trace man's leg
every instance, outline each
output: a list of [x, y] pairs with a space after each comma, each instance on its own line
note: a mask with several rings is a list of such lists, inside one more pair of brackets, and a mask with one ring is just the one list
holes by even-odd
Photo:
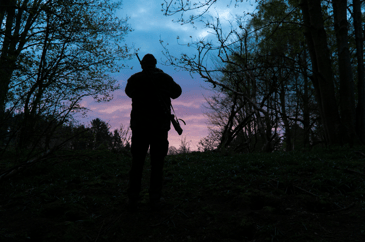
[[137, 202], [141, 188], [141, 181], [142, 177], [143, 167], [148, 149], [149, 145], [148, 139], [146, 133], [140, 130], [132, 131], [132, 142], [131, 146], [132, 160], [132, 165], [131, 169], [129, 173], [129, 186], [127, 191], [130, 202]]
[[162, 130], [156, 130], [156, 131], [151, 138], [151, 145], [150, 149], [151, 159], [151, 168], [150, 187], [149, 194], [151, 203], [160, 201], [162, 193], [163, 177], [163, 171], [164, 159], [167, 154], [169, 145], [168, 138], [168, 131]]

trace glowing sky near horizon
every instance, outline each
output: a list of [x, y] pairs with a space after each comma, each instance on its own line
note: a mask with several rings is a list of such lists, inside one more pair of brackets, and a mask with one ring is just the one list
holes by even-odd
[[[165, 1], [161, 0], [124, 0], [122, 9], [117, 11], [117, 15], [122, 18], [129, 16], [130, 18], [128, 22], [134, 31], [128, 34], [125, 39], [127, 44], [139, 49], [138, 53], [141, 59], [145, 54], [150, 53], [154, 55], [158, 61], [157, 66], [172, 77], [182, 88], [182, 94], [178, 99], [172, 100], [172, 104], [178, 117], [184, 119], [187, 125], [182, 125], [183, 133], [180, 137], [173, 128], [169, 131], [169, 139], [170, 145], [179, 148], [182, 139], [185, 139], [190, 145], [191, 150], [197, 150], [197, 146], [200, 140], [208, 135], [207, 118], [204, 114], [208, 111], [205, 107], [206, 102], [203, 96], [208, 97], [213, 93], [209, 89], [210, 85], [206, 83], [197, 75], [190, 76], [188, 72], [175, 70], [173, 67], [161, 65], [166, 59], [162, 53], [163, 49], [159, 41], [162, 40], [168, 44], [170, 53], [178, 57], [181, 53], [194, 54], [195, 49], [182, 46], [177, 43], [177, 36], [179, 36], [179, 43], [187, 43], [193, 40], [208, 38], [211, 34], [207, 29], [198, 27], [194, 29], [192, 25], [182, 25], [171, 20], [177, 19], [179, 15], [168, 17], [163, 15], [161, 11], [161, 4]], [[127, 97], [124, 91], [128, 78], [135, 73], [141, 71], [140, 65], [137, 58], [123, 61], [130, 68], [123, 69], [118, 73], [112, 75], [117, 79], [121, 89], [114, 92], [112, 101], [105, 103], [97, 103], [89, 99], [84, 99], [81, 104], [90, 109], [86, 118], [79, 118], [80, 122], [89, 123], [91, 119], [98, 118], [111, 124], [111, 131], [119, 128], [122, 123], [125, 128], [129, 126], [130, 113], [131, 109], [131, 99]], [[241, 3], [239, 7], [227, 6], [231, 1], [227, 1], [221, 0], [210, 11], [210, 15], [219, 15], [222, 21], [230, 21], [234, 21], [236, 14], [240, 14], [244, 11], [252, 10], [255, 8], [248, 3]], [[147, 120], [153, 117], [146, 117]], [[188, 16], [193, 13], [187, 13]]]

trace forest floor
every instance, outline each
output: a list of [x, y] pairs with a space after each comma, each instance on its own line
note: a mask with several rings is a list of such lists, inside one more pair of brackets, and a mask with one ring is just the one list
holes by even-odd
[[159, 212], [151, 211], [148, 206], [149, 160], [147, 160], [144, 173], [142, 198], [136, 212], [130, 212], [126, 205], [127, 198], [126, 191], [131, 158], [106, 151], [65, 152], [47, 160], [34, 165], [0, 184], [0, 242], [15, 241], [68, 241], [100, 241], [218, 241], [228, 242], [241, 241], [365, 241], [365, 163], [364, 146], [356, 149], [345, 148], [307, 152], [286, 152], [247, 154], [196, 153], [168, 156], [165, 163], [164, 200], [166, 204]]

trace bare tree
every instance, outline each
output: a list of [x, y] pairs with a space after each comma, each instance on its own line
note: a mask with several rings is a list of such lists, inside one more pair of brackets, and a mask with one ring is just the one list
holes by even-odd
[[181, 141], [179, 149], [178, 147], [178, 152], [179, 154], [183, 154], [190, 153], [190, 142], [187, 142], [186, 140], [186, 136], [182, 138]]
[[[99, 101], [109, 101], [112, 97], [111, 92], [118, 88], [116, 81], [108, 73], [118, 71], [122, 66], [115, 61], [128, 57], [130, 52], [129, 47], [120, 45], [124, 37], [130, 30], [126, 19], [119, 19], [114, 16], [114, 11], [119, 8], [121, 3], [107, 0], [97, 1], [76, 0], [70, 1], [42, 0], [31, 1], [25, 0], [18, 1], [6, 0], [0, 3], [0, 46], [1, 50], [0, 63], [0, 147], [4, 149], [9, 140], [19, 136], [17, 147], [21, 150], [34, 150], [35, 145], [43, 133], [51, 134], [55, 127], [71, 120], [74, 113], [87, 111], [79, 105], [83, 97], [90, 96]], [[18, 128], [9, 129], [8, 120], [17, 112], [24, 112], [24, 116]], [[41, 116], [52, 117], [54, 125], [43, 127], [38, 124]], [[17, 134], [7, 132], [13, 129]], [[38, 131], [35, 127], [43, 128]]]
[[[279, 128], [284, 131], [286, 150], [293, 149], [297, 134], [304, 131], [303, 144], [308, 145], [323, 142], [330, 145], [353, 143], [355, 135], [355, 102], [357, 101], [357, 130], [363, 130], [364, 122], [362, 109], [365, 105], [363, 95], [364, 89], [363, 80], [361, 31], [361, 10], [357, 1], [354, 2], [354, 24], [357, 28], [356, 33], [359, 68], [358, 100], [355, 99], [355, 92], [350, 55], [350, 47], [348, 35], [348, 4], [346, 0], [338, 0], [330, 2], [315, 0], [302, 0], [301, 2], [276, 0], [272, 1], [257, 1], [257, 12], [251, 14], [252, 18], [247, 26], [242, 22], [243, 18], [238, 16], [235, 24], [231, 23], [231, 29], [223, 28], [218, 17], [214, 21], [201, 18], [217, 1], [186, 1], [166, 0], [163, 6], [166, 15], [180, 14], [178, 21], [183, 24], [201, 20], [214, 36], [214, 40], [199, 40], [186, 44], [197, 50], [195, 55], [182, 54], [179, 58], [171, 56], [163, 41], [160, 42], [165, 48], [167, 63], [191, 72], [198, 73], [204, 80], [228, 95], [230, 99], [229, 111], [225, 112], [225, 120], [222, 124], [220, 147], [230, 144], [245, 126], [243, 120], [236, 120], [241, 110], [252, 111], [253, 128], [265, 142], [264, 149], [270, 151], [280, 136], [277, 131]], [[217, 68], [208, 61], [212, 55], [224, 68]], [[193, 9], [197, 13], [188, 17], [184, 14]], [[222, 73], [225, 78], [216, 78], [215, 73]], [[246, 120], [249, 126], [250, 120]]]
[[177, 148], [173, 146], [169, 146], [168, 153], [168, 155], [175, 155], [179, 153], [178, 149]]
[[340, 83], [340, 108], [342, 127], [342, 132], [340, 135], [344, 138], [346, 143], [352, 144], [355, 140], [356, 136], [355, 131], [356, 122], [355, 101], [355, 94], [354, 81], [353, 77], [350, 52], [349, 45], [348, 30], [347, 11], [347, 0], [333, 0], [332, 3], [334, 15], [334, 26], [336, 34], [337, 46], [338, 64], [339, 68], [338, 68]]
[[131, 131], [129, 125], [127, 128], [122, 124], [121, 124], [119, 129], [118, 132], [121, 139], [122, 145], [124, 147], [130, 147], [131, 143]]
[[361, 0], [353, 0], [353, 21], [355, 33], [356, 50], [357, 68], [357, 80], [358, 98], [356, 114], [356, 131], [362, 143], [365, 143], [365, 78], [363, 58], [364, 58], [363, 47], [363, 29], [362, 25]]

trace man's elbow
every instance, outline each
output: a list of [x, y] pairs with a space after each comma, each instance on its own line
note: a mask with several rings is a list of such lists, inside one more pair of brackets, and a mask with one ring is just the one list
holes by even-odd
[[126, 95], [130, 98], [132, 98], [133, 94], [131, 93], [133, 92], [128, 89], [125, 89], [125, 91]]
[[178, 98], [182, 93], [182, 89], [180, 87], [176, 90], [174, 90], [176, 91], [172, 93], [171, 98], [174, 99]]

